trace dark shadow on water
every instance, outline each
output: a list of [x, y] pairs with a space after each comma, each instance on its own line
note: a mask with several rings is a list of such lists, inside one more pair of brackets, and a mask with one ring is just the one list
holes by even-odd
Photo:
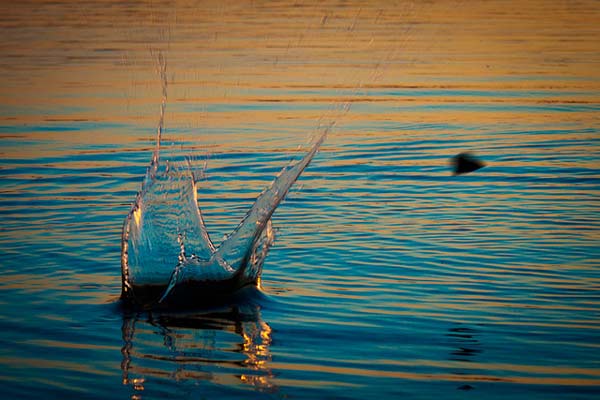
[[477, 331], [469, 327], [458, 326], [450, 329], [446, 335], [454, 348], [450, 354], [449, 360], [453, 361], [472, 362], [473, 358], [482, 352], [481, 346], [479, 341], [476, 337], [478, 333]]
[[275, 392], [279, 389], [271, 382], [273, 374], [269, 367], [272, 336], [271, 327], [262, 319], [261, 307], [270, 300], [256, 287], [247, 287], [231, 296], [204, 306], [182, 310], [168, 309], [148, 310], [123, 307], [121, 362], [122, 384], [131, 386], [133, 391], [132, 398], [143, 393], [160, 393], [175, 382], [177, 387], [206, 393], [223, 385], [237, 389], [264, 392]]
[[242, 284], [235, 279], [219, 281], [192, 281], [182, 282], [173, 289], [167, 299], [160, 301], [162, 295], [165, 291], [167, 285], [150, 285], [135, 287], [135, 296], [123, 298], [120, 304], [123, 310], [135, 311], [146, 310], [155, 310], [172, 311], [208, 309], [229, 304], [247, 304], [267, 301], [267, 297], [253, 284]]

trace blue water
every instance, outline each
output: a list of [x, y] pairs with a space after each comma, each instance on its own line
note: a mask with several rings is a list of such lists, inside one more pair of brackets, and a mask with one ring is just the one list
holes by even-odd
[[[0, 379], [4, 399], [107, 398], [155, 399], [176, 398], [447, 398], [592, 399], [600, 394], [600, 59], [597, 43], [600, 11], [594, 1], [574, 4], [488, 2], [478, 5], [444, 2], [383, 4], [244, 4], [240, 5], [114, 4], [108, 1], [86, 6], [54, 1], [0, 7], [5, 42], [0, 49], [0, 267]], [[247, 290], [220, 304], [179, 311], [136, 311], [121, 307], [120, 242], [122, 224], [141, 184], [154, 148], [161, 96], [156, 48], [166, 56], [169, 85], [164, 132], [165, 158], [192, 156], [198, 165], [206, 163], [206, 177], [198, 182], [198, 200], [211, 236], [217, 241], [234, 229], [256, 198], [289, 160], [300, 156], [323, 121], [337, 121], [324, 144], [272, 218], [276, 238], [262, 269], [261, 290]], [[472, 151], [488, 165], [467, 175], [452, 176], [449, 159], [462, 151]]]

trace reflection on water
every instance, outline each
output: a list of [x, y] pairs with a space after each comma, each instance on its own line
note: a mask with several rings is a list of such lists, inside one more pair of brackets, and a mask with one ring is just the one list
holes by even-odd
[[480, 343], [476, 336], [477, 336], [477, 331], [468, 327], [459, 327], [450, 328], [446, 335], [450, 340], [451, 344], [456, 347], [451, 353], [449, 359], [453, 361], [462, 361], [467, 362], [474, 361], [476, 356], [482, 352]]
[[122, 332], [123, 344], [121, 351], [123, 358], [121, 365], [123, 376], [123, 384], [131, 386], [134, 392], [132, 398], [136, 398], [156, 380], [174, 380], [183, 384], [187, 381], [190, 386], [202, 386], [204, 381], [217, 385], [226, 385], [232, 387], [247, 385], [259, 391], [274, 392], [278, 387], [272, 382], [273, 372], [269, 364], [271, 360], [270, 346], [272, 341], [272, 331], [269, 325], [262, 319], [260, 305], [238, 304], [208, 311], [192, 312], [155, 312], [125, 313], [123, 317]]

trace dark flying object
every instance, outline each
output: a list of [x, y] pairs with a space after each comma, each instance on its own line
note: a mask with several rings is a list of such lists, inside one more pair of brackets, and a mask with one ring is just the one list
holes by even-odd
[[451, 161], [452, 166], [454, 175], [458, 175], [467, 173], [472, 172], [484, 167], [485, 165], [483, 162], [476, 158], [473, 154], [466, 152], [457, 155], [452, 158]]

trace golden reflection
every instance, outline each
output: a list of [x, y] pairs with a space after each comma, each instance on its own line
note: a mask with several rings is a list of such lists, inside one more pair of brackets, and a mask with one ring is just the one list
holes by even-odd
[[133, 215], [136, 227], [140, 227], [141, 225], [142, 208], [138, 207], [134, 209]]
[[[9, 115], [17, 123], [38, 123], [44, 121], [130, 122], [136, 118], [150, 128], [155, 122], [156, 93], [160, 84], [153, 75], [152, 60], [146, 44], [169, 47], [169, 65], [176, 74], [170, 86], [169, 108], [176, 108], [175, 103], [214, 105], [231, 103], [250, 104], [266, 100], [321, 102], [338, 101], [334, 96], [315, 99], [312, 95], [290, 91], [306, 89], [329, 90], [364, 88], [406, 89], [401, 101], [414, 100], [413, 91], [421, 89], [435, 89], [432, 98], [447, 101], [444, 91], [455, 89], [508, 89], [512, 91], [553, 90], [552, 96], [519, 97], [518, 102], [559, 101], [597, 101], [598, 75], [597, 27], [600, 16], [596, 2], [587, 0], [572, 4], [535, 0], [524, 3], [494, 0], [457, 7], [449, 1], [424, 2], [348, 1], [342, 7], [337, 1], [328, 0], [300, 7], [285, 1], [278, 6], [247, 1], [199, 7], [188, 1], [160, 2], [137, 2], [126, 6], [115, 2], [109, 25], [105, 23], [106, 7], [89, 4], [79, 9], [70, 3], [41, 0], [35, 3], [40, 12], [31, 13], [28, 6], [6, 6], [2, 13], [18, 23], [6, 25], [2, 50], [7, 56], [0, 67], [4, 83], [0, 96], [0, 103], [14, 110]], [[234, 125], [248, 122], [247, 113], [228, 113]], [[565, 99], [555, 92], [565, 90], [586, 90]], [[57, 105], [51, 114], [34, 112], [49, 104]], [[102, 141], [107, 131], [100, 135], [87, 135], [86, 141]], [[512, 8], [520, 10], [518, 16], [500, 11]], [[44, 28], [43, 37], [26, 33]], [[110, 139], [119, 142], [129, 139], [128, 134]], [[185, 116], [193, 125], [203, 118]], [[385, 95], [376, 101], [388, 101]], [[255, 89], [264, 91], [256, 97]], [[214, 118], [210, 111], [202, 114]]]
[[122, 327], [122, 384], [130, 386], [134, 392], [134, 396], [145, 390], [150, 390], [157, 379], [166, 379], [176, 381], [190, 381], [201, 385], [203, 381], [234, 386], [247, 385], [258, 391], [275, 391], [279, 389], [273, 382], [274, 375], [270, 366], [271, 359], [270, 348], [272, 340], [272, 331], [269, 325], [261, 319], [260, 307], [243, 305], [201, 313], [157, 313], [147, 312], [124, 316]]

